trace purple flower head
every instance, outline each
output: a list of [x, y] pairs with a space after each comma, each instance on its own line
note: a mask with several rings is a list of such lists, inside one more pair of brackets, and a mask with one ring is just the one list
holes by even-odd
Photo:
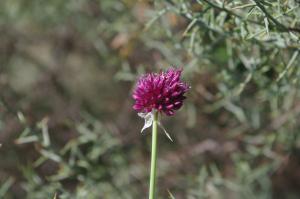
[[186, 97], [183, 95], [191, 88], [185, 83], [180, 80], [182, 69], [169, 68], [166, 72], [155, 73], [151, 73], [144, 75], [139, 79], [135, 89], [133, 93], [133, 97], [135, 101], [133, 108], [138, 112], [149, 113], [154, 109], [164, 113], [169, 116], [174, 114], [174, 111], [179, 109], [183, 105], [183, 101]]

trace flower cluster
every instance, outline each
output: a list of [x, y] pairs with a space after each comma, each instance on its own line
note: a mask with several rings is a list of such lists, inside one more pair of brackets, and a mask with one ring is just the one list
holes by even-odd
[[170, 68], [165, 72], [155, 73], [151, 73], [144, 75], [139, 79], [135, 89], [133, 93], [133, 97], [135, 101], [133, 108], [138, 112], [149, 113], [154, 109], [160, 112], [164, 112], [167, 116], [173, 115], [175, 110], [177, 110], [183, 105], [183, 101], [186, 97], [183, 95], [191, 88], [185, 83], [180, 80], [182, 70], [178, 69]]

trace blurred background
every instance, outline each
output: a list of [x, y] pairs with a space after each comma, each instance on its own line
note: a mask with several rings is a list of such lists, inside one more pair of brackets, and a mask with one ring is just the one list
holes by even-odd
[[219, 0], [179, 0], [145, 1], [125, 0], [120, 1], [102, 0], [1, 0], [0, 12], [0, 144], [0, 198], [11, 199], [19, 198], [40, 199], [48, 198], [125, 199], [147, 198], [151, 136], [149, 129], [145, 134], [139, 133], [144, 121], [132, 109], [133, 102], [131, 94], [138, 76], [146, 72], [155, 72], [172, 66], [183, 67], [183, 79], [192, 86], [184, 106], [175, 116], [163, 118], [162, 122], [173, 138], [173, 144], [160, 130], [158, 156], [158, 198], [195, 199], [241, 198], [286, 199], [300, 198], [300, 146], [299, 131], [300, 97], [299, 93], [300, 61], [300, 2], [295, 0], [260, 1], [252, 0], [223, 1]]

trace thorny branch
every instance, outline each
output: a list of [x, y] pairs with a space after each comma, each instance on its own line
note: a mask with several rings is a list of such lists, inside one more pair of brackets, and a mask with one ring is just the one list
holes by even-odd
[[255, 0], [254, 1], [256, 4], [265, 15], [265, 16], [273, 22], [279, 30], [283, 31], [287, 31], [287, 32], [291, 31], [298, 32], [300, 33], [300, 28], [287, 27], [282, 24], [272, 16], [260, 2], [261, 1]]
[[[271, 14], [269, 14], [265, 7], [257, 0], [254, 0], [255, 3], [254, 7], [256, 5], [264, 14], [268, 19], [274, 23], [274, 25], [270, 24], [271, 27], [276, 28], [281, 31], [284, 32], [296, 32], [300, 33], [300, 28], [291, 27], [287, 27], [274, 18]], [[218, 10], [226, 12], [228, 15], [236, 17], [253, 24], [261, 26], [265, 26], [264, 24], [258, 21], [253, 20], [249, 19], [244, 19], [246, 18], [226, 8], [225, 6], [221, 7], [215, 4], [208, 0], [197, 0], [198, 3], [201, 3], [201, 1]], [[197, 24], [210, 30], [216, 33], [222, 34], [221, 32], [208, 26], [207, 24], [200, 19], [197, 19]], [[193, 20], [191, 15], [187, 13], [181, 13], [182, 16], [190, 20]], [[167, 2], [174, 6], [176, 4], [171, 0], [167, 0]]]

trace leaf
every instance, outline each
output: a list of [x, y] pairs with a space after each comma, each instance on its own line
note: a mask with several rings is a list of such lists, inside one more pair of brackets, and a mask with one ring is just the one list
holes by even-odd
[[173, 142], [172, 138], [171, 137], [164, 127], [159, 121], [158, 124], [163, 130], [168, 139]]
[[150, 21], [147, 22], [144, 29], [145, 31], [149, 29], [154, 22], [156, 21], [163, 15], [168, 11], [168, 8], [167, 8], [160, 10], [157, 14], [157, 15], [153, 17]]
[[197, 18], [196, 18], [192, 20], [189, 24], [185, 30], [182, 35], [183, 37], [187, 36], [188, 33], [191, 28], [196, 24], [197, 20]]
[[0, 195], [2, 199], [6, 194], [15, 181], [13, 177], [9, 177], [0, 187]]
[[285, 69], [281, 72], [276, 80], [276, 82], [279, 82], [285, 75], [293, 65], [293, 64], [297, 57], [299, 53], [299, 50], [297, 50], [293, 53], [292, 57], [289, 61]]
[[17, 115], [19, 120], [22, 124], [26, 124], [27, 122], [27, 121], [23, 113], [21, 112], [17, 112]]
[[175, 198], [171, 192], [169, 191], [171, 190], [167, 190], [169, 195], [170, 199], [175, 199]]
[[227, 102], [225, 105], [225, 109], [226, 109], [234, 114], [238, 120], [242, 123], [246, 122], [247, 120], [246, 116], [243, 109], [240, 107], [230, 102]]
[[42, 143], [44, 147], [48, 147], [50, 144], [50, 140], [48, 128], [48, 124], [49, 118], [45, 117], [47, 118], [42, 119], [42, 121], [37, 124], [38, 128], [40, 128], [42, 131], [43, 143]]
[[267, 34], [269, 37], [269, 22], [267, 17], [265, 17], [264, 20], [265, 25]]
[[16, 144], [22, 144], [36, 142], [38, 141], [38, 137], [36, 135], [32, 135], [32, 136], [23, 137], [19, 138], [16, 140], [15, 141]]
[[60, 162], [62, 161], [61, 157], [54, 153], [53, 152], [42, 149], [40, 152], [42, 155], [43, 156], [46, 158], [47, 158], [59, 163]]

